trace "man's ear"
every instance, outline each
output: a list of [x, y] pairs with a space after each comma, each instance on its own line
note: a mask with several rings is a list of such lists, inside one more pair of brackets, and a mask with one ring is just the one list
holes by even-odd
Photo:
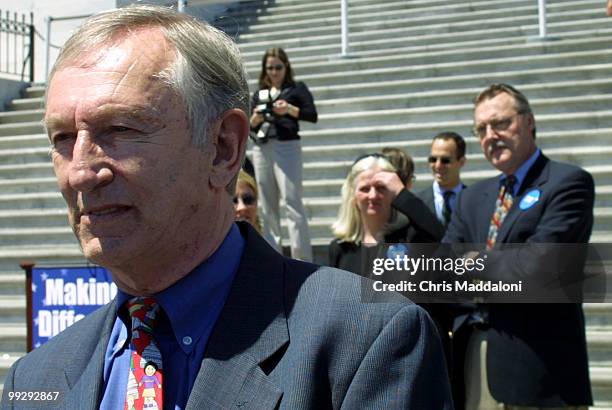
[[212, 130], [212, 141], [216, 148], [216, 152], [209, 180], [213, 188], [225, 189], [239, 171], [246, 146], [249, 129], [249, 121], [246, 115], [242, 110], [236, 109], [232, 109], [224, 112], [216, 122]]

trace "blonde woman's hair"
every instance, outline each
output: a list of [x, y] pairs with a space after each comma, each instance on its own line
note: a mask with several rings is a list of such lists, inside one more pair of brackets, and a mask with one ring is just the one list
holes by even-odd
[[383, 171], [397, 172], [394, 166], [383, 156], [379, 154], [374, 154], [358, 160], [353, 164], [341, 188], [341, 194], [342, 200], [339, 211], [337, 220], [333, 223], [332, 228], [333, 233], [336, 238], [343, 242], [350, 242], [358, 245], [361, 243], [363, 235], [363, 223], [355, 201], [356, 178], [362, 172], [369, 170], [378, 168]]
[[[247, 185], [253, 192], [256, 200], [258, 200], [258, 191], [256, 182], [254, 178], [242, 169], [241, 169], [238, 175], [237, 184], [241, 182]], [[258, 232], [258, 233], [262, 234], [262, 228], [259, 216], [257, 212], [256, 221], [254, 227]]]

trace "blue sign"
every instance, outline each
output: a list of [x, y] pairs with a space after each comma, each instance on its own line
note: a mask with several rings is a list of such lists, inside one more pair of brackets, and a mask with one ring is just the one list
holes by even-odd
[[33, 267], [32, 272], [32, 290], [31, 294], [32, 318], [32, 347], [37, 348], [66, 328], [95, 310], [111, 301], [117, 293], [117, 287], [112, 281], [110, 273], [100, 266], [87, 267], [55, 268]]
[[519, 206], [521, 210], [526, 210], [530, 208], [534, 205], [539, 201], [541, 195], [541, 191], [538, 189], [533, 189], [524, 195], [520, 202]]

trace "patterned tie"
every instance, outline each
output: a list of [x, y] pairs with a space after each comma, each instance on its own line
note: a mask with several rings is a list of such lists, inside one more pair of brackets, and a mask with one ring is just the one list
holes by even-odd
[[512, 206], [513, 200], [513, 191], [516, 178], [514, 175], [508, 175], [502, 183], [500, 189], [496, 202], [496, 207], [492, 217], [489, 229], [486, 250], [492, 249], [496, 241], [498, 232], [508, 212]]
[[454, 195], [454, 191], [445, 191], [443, 194], [443, 200], [444, 200], [442, 212], [444, 226], [448, 226], [449, 223], [451, 218], [452, 211], [450, 203]]
[[156, 316], [160, 309], [158, 303], [152, 298], [136, 297], [127, 301], [127, 307], [130, 315], [132, 326], [132, 333], [130, 345], [131, 353], [125, 405], [123, 410], [138, 410], [143, 409], [154, 410], [163, 409], [162, 392], [162, 361], [161, 354], [153, 338], [153, 332], [156, 321]]

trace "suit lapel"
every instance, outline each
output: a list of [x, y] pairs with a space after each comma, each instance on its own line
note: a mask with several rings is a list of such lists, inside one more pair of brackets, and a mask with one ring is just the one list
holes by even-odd
[[524, 213], [519, 206], [523, 194], [535, 187], [540, 186], [546, 182], [548, 178], [548, 167], [549, 159], [542, 154], [539, 157], [529, 170], [523, 183], [520, 188], [506, 217], [498, 233], [498, 236], [496, 242], [501, 243], [507, 242], [509, 236], [516, 223]]
[[499, 177], [488, 179], [488, 184], [481, 192], [480, 202], [482, 205], [483, 212], [478, 214], [476, 233], [477, 237], [475, 241], [477, 243], [486, 243], [489, 229], [491, 223], [491, 219], [495, 210], [495, 205], [499, 189]]
[[115, 318], [115, 301], [113, 301], [100, 312], [102, 319], [101, 327], [97, 327], [90, 332], [82, 332], [85, 334], [91, 334], [92, 341], [84, 341], [79, 345], [85, 348], [88, 346], [94, 346], [93, 352], [82, 354], [75, 352], [73, 361], [68, 364], [64, 371], [67, 383], [69, 387], [64, 399], [63, 408], [68, 409], [97, 409], [99, 405], [99, 401], [102, 387], [104, 366], [104, 358], [107, 345]]
[[186, 409], [217, 408], [276, 408], [283, 391], [271, 381], [262, 368], [267, 363], [275, 358], [289, 342], [289, 337], [285, 313], [283, 281], [284, 271], [284, 261], [281, 255], [272, 250], [258, 234], [247, 224], [238, 224], [246, 240], [246, 244], [242, 260], [227, 301], [209, 341], [203, 362], [195, 382]]

